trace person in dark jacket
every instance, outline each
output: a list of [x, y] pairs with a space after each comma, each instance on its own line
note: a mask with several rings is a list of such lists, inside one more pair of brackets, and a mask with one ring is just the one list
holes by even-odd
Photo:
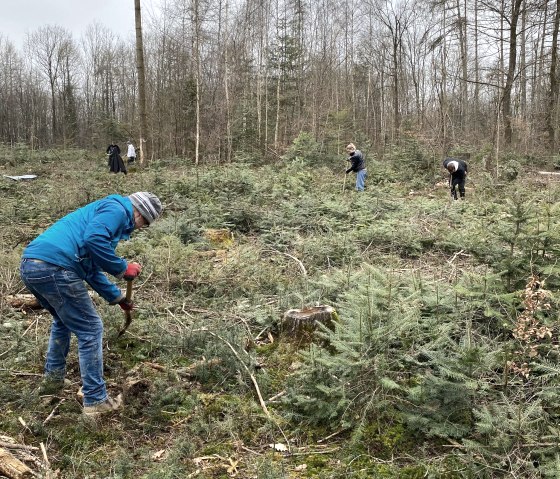
[[66, 358], [69, 351], [71, 334], [76, 334], [83, 396], [84, 414], [93, 416], [118, 409], [123, 405], [120, 393], [115, 399], [108, 396], [103, 375], [103, 323], [88, 293], [86, 283], [111, 305], [119, 305], [124, 311], [132, 311], [133, 305], [122, 292], [104, 273], [129, 280], [138, 276], [142, 269], [140, 264], [128, 261], [116, 255], [115, 249], [120, 240], [126, 240], [134, 230], [149, 225], [162, 214], [162, 204], [156, 196], [148, 192], [138, 192], [129, 196], [111, 195], [80, 208], [57, 221], [31, 242], [24, 250], [20, 267], [20, 273], [24, 283], [41, 304], [53, 317], [46, 359], [42, 390], [52, 392], [62, 389], [66, 370]]
[[367, 170], [365, 166], [365, 161], [363, 155], [361, 151], [357, 150], [354, 144], [350, 143], [346, 148], [348, 155], [347, 161], [351, 163], [351, 165], [346, 171], [346, 175], [353, 171], [356, 173], [356, 191], [364, 191], [365, 187], [365, 181], [367, 177]]
[[466, 162], [462, 160], [451, 158], [446, 158], [443, 162], [443, 167], [447, 169], [450, 174], [449, 183], [452, 197], [457, 201], [457, 194], [456, 187], [458, 187], [460, 198], [464, 200], [465, 198], [465, 182], [468, 170], [468, 166]]
[[126, 176], [127, 172], [127, 169], [121, 156], [121, 152], [120, 147], [116, 144], [111, 143], [107, 148], [106, 152], [108, 156], [108, 161], [109, 171], [115, 173], [123, 172]]

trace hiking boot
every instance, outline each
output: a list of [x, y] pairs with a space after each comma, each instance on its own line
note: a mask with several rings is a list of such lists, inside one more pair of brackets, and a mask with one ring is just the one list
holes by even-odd
[[83, 406], [83, 412], [85, 416], [92, 417], [96, 417], [100, 415], [113, 412], [121, 409], [123, 405], [122, 394], [120, 394], [114, 398], [109, 397], [103, 402], [95, 405], [89, 406]]
[[67, 379], [55, 378], [50, 377], [46, 376], [43, 379], [39, 388], [39, 395], [42, 396], [56, 395], [62, 392], [65, 386], [71, 385], [71, 381]]

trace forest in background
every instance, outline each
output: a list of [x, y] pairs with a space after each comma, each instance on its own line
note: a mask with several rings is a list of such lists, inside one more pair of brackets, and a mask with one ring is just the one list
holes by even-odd
[[[372, 0], [168, 0], [159, 11], [143, 12], [149, 159], [173, 156], [212, 162], [229, 161], [240, 152], [273, 158], [282, 153], [301, 132], [306, 132], [321, 144], [323, 153], [350, 141], [381, 154], [404, 137], [413, 137], [440, 157], [460, 145], [486, 145], [489, 169], [502, 153], [514, 151], [537, 157], [554, 155], [559, 147], [558, 64], [558, 38], [560, 7], [555, 1], [509, 0], [432, 1], [428, 0], [403, 0], [396, 2]], [[110, 141], [138, 140], [137, 79], [134, 39], [123, 39], [101, 24], [93, 24], [78, 38], [59, 25], [47, 25], [30, 32], [24, 46], [17, 50], [7, 37], [0, 37], [0, 141], [10, 144], [21, 142], [35, 147], [56, 146], [104, 149]]]

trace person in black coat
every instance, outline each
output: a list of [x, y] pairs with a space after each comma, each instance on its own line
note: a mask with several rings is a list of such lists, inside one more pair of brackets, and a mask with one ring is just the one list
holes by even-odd
[[458, 187], [460, 198], [464, 200], [465, 198], [465, 182], [468, 170], [468, 166], [466, 162], [462, 160], [451, 158], [446, 158], [443, 162], [443, 167], [447, 169], [450, 174], [449, 183], [452, 197], [457, 201], [457, 194], [456, 187]]
[[111, 143], [107, 148], [106, 152], [108, 156], [108, 161], [109, 171], [114, 173], [118, 173], [122, 171], [126, 176], [127, 170], [123, 160], [120, 153], [121, 153], [120, 149], [118, 145]]
[[346, 148], [348, 155], [347, 161], [350, 163], [350, 167], [344, 172], [348, 175], [351, 171], [356, 173], [356, 191], [364, 191], [365, 187], [365, 183], [367, 176], [367, 169], [365, 165], [364, 157], [361, 151], [357, 150], [354, 144], [350, 143]]

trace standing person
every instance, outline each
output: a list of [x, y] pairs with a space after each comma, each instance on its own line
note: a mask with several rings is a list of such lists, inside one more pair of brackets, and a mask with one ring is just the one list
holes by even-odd
[[347, 160], [349, 162], [351, 162], [351, 166], [346, 170], [346, 174], [347, 174], [353, 171], [356, 173], [356, 191], [364, 191], [365, 187], [365, 181], [367, 177], [367, 170], [365, 165], [365, 161], [363, 155], [361, 151], [357, 150], [354, 144], [350, 143], [346, 148], [346, 150], [349, 156]]
[[456, 187], [458, 187], [460, 197], [463, 201], [465, 198], [465, 182], [468, 170], [468, 166], [466, 162], [460, 159], [446, 158], [443, 162], [443, 167], [447, 169], [450, 174], [449, 179], [449, 183], [451, 195], [457, 201], [457, 194]]
[[149, 225], [162, 214], [162, 204], [156, 196], [148, 192], [138, 192], [129, 196], [111, 195], [82, 207], [60, 219], [31, 242], [24, 250], [20, 267], [20, 274], [26, 286], [53, 317], [45, 365], [44, 377], [41, 390], [53, 392], [63, 388], [66, 369], [66, 359], [70, 345], [71, 333], [76, 334], [83, 396], [84, 415], [93, 416], [122, 408], [122, 395], [113, 398], [108, 395], [103, 377], [103, 323], [88, 293], [86, 283], [111, 305], [119, 305], [124, 311], [131, 311], [134, 305], [104, 273], [130, 281], [139, 275], [142, 268], [140, 264], [116, 256], [115, 249], [120, 240], [127, 240], [133, 231]]
[[135, 149], [133, 145], [129, 140], [127, 143], [128, 147], [127, 152], [127, 164], [130, 165], [134, 163], [136, 158], [136, 154]]
[[107, 148], [106, 152], [108, 156], [108, 161], [109, 171], [114, 173], [118, 173], [122, 171], [126, 176], [127, 170], [121, 156], [121, 152], [120, 148], [117, 144], [111, 143]]

